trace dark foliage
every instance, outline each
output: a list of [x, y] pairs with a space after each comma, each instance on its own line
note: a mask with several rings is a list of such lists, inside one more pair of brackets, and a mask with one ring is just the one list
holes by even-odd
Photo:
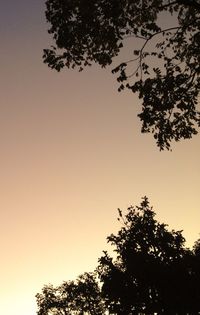
[[[142, 132], [152, 132], [160, 149], [170, 148], [170, 141], [190, 138], [196, 133], [200, 123], [200, 113], [197, 108], [200, 85], [200, 0], [93, 0], [46, 0], [46, 17], [51, 26], [48, 33], [52, 34], [56, 45], [44, 50], [44, 60], [50, 67], [59, 71], [64, 67], [77, 68], [81, 71], [86, 66], [90, 66], [94, 61], [104, 67], [111, 64], [114, 57], [119, 54], [127, 38], [136, 38], [141, 40], [141, 46], [132, 52], [133, 56], [127, 62], [123, 62], [111, 72], [118, 73], [119, 91], [127, 88], [138, 93], [142, 101], [142, 110], [139, 116], [142, 123]], [[169, 26], [163, 28], [161, 21], [164, 13], [170, 22]]]
[[111, 314], [121, 314], [125, 315], [136, 314], [143, 314], [150, 315], [155, 313], [160, 314], [197, 314], [200, 309], [199, 269], [200, 271], [199, 258], [196, 257], [199, 250], [199, 243], [196, 244], [194, 252], [184, 247], [185, 240], [182, 235], [182, 231], [168, 231], [167, 225], [158, 223], [155, 218], [155, 214], [150, 206], [147, 198], [144, 198], [139, 207], [130, 207], [127, 214], [124, 217], [119, 209], [119, 219], [122, 223], [122, 227], [117, 235], [110, 235], [107, 240], [114, 246], [117, 257], [115, 260], [109, 256], [107, 252], [100, 258], [98, 270], [100, 279], [103, 284], [102, 289], [102, 294], [109, 309]]
[[51, 285], [44, 286], [42, 293], [36, 295], [38, 308], [38, 315], [81, 315], [85, 314], [96, 315], [102, 315], [104, 311], [104, 306], [103, 301], [101, 298], [100, 290], [94, 274], [92, 273], [85, 273], [79, 277], [76, 281], [71, 281], [65, 282], [60, 286], [55, 288]]
[[156, 313], [158, 315], [195, 315], [200, 314], [200, 240], [195, 243], [193, 250], [190, 250], [185, 247], [185, 240], [182, 235], [182, 231], [169, 231], [167, 225], [158, 222], [155, 218], [155, 213], [149, 205], [148, 199], [144, 197], [139, 207], [130, 207], [125, 215], [119, 209], [119, 220], [122, 226], [117, 235], [111, 234], [107, 239], [114, 247], [115, 254], [113, 259], [106, 251], [99, 260], [99, 265], [94, 273], [87, 273], [78, 278], [77, 281], [65, 282], [58, 288], [54, 288], [50, 285], [44, 287], [41, 294], [37, 294], [38, 315], [106, 315], [110, 314], [121, 315], [152, 315]]

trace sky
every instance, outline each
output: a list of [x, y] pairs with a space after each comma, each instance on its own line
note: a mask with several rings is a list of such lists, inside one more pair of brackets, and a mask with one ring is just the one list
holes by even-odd
[[147, 195], [159, 221], [169, 224], [169, 229], [182, 230], [187, 242], [187, 246], [191, 246], [200, 236], [199, 179], [200, 163], [200, 135], [196, 136], [191, 140], [173, 144], [172, 151], [160, 152], [156, 146], [152, 136], [141, 134], [139, 121], [137, 117], [141, 105], [137, 96], [130, 92], [118, 93], [116, 79], [111, 73], [110, 69], [102, 69], [95, 65], [81, 73], [69, 70], [58, 73], [49, 69], [42, 61], [42, 49], [48, 47], [50, 41], [44, 14], [44, 2], [37, 0], [8, 0], [1, 4], [0, 19], [0, 64], [1, 68], [0, 85], [1, 89], [0, 98], [0, 195], [0, 249], [1, 253], [0, 284], [0, 314], [9, 315], [36, 315], [36, 303], [35, 294], [40, 292], [45, 284], [51, 283], [56, 286], [67, 280], [74, 279], [80, 274], [94, 269], [103, 250], [107, 248], [106, 237], [120, 228], [117, 218], [117, 208], [124, 210], [131, 205], [139, 205], [142, 197]]

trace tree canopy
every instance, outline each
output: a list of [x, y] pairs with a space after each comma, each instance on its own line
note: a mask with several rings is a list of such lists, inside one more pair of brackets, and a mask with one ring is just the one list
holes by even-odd
[[[146, 196], [142, 201], [140, 206], [128, 208], [128, 212], [124, 217], [119, 209], [119, 219], [122, 223], [122, 227], [116, 235], [111, 234], [107, 239], [114, 247], [118, 258], [114, 259], [105, 252], [99, 261], [100, 263], [98, 269], [100, 278], [102, 282], [102, 293], [111, 314], [121, 314], [125, 315], [136, 314], [144, 314], [148, 315], [155, 314], [197, 314], [200, 309], [200, 297], [198, 268], [196, 264], [198, 260], [194, 252], [185, 247], [185, 240], [181, 231], [169, 231], [166, 224], [158, 222], [155, 218], [155, 213], [150, 206]], [[199, 242], [196, 242], [196, 248], [199, 248]]]
[[38, 307], [38, 315], [81, 315], [85, 314], [98, 315], [102, 315], [104, 311], [104, 304], [101, 298], [100, 290], [94, 273], [85, 273], [78, 277], [77, 281], [68, 281], [57, 287], [53, 287], [52, 285], [47, 285], [42, 289], [42, 293], [36, 295]]
[[52, 34], [55, 44], [49, 49], [44, 50], [44, 61], [50, 67], [59, 71], [63, 68], [77, 68], [81, 71], [94, 62], [103, 67], [110, 65], [126, 44], [127, 40], [137, 38], [137, 48], [134, 41], [130, 45], [130, 60], [124, 60], [111, 71], [118, 74], [119, 91], [127, 88], [134, 92], [137, 92], [142, 100], [142, 109], [138, 116], [142, 123], [142, 132], [152, 132], [160, 150], [170, 147], [171, 141], [191, 138], [197, 131], [200, 124], [200, 113], [198, 109], [198, 98], [200, 87], [200, 4], [199, 0], [93, 0], [46, 0], [46, 19], [51, 25], [48, 33]]
[[185, 240], [181, 231], [169, 230], [167, 225], [163, 223], [159, 223], [155, 218], [155, 213], [149, 203], [148, 199], [144, 197], [140, 205], [136, 207], [130, 206], [125, 215], [119, 210], [119, 220], [121, 224], [121, 228], [116, 235], [112, 234], [108, 237], [108, 241], [114, 247], [115, 255], [110, 255], [105, 251], [98, 264], [96, 270], [92, 273], [86, 273], [81, 276], [75, 281], [64, 282], [61, 286], [54, 288], [50, 285], [44, 287], [41, 294], [37, 294], [38, 315], [104, 315], [112, 314], [123, 315], [151, 315], [156, 313], [158, 315], [198, 315], [200, 310], [200, 240], [196, 241], [193, 249], [191, 250], [185, 247]]

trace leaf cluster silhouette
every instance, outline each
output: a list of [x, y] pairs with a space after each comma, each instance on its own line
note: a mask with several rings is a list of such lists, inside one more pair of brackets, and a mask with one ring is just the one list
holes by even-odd
[[[44, 49], [44, 61], [50, 67], [59, 71], [64, 67], [82, 70], [94, 62], [103, 67], [110, 65], [126, 43], [126, 39], [137, 39], [137, 49], [134, 49], [134, 40], [130, 48], [130, 59], [122, 62], [111, 71], [118, 75], [119, 91], [129, 88], [133, 93], [137, 92], [142, 100], [142, 109], [139, 117], [142, 123], [142, 132], [152, 132], [158, 146], [161, 150], [170, 148], [172, 139], [176, 141], [190, 138], [197, 133], [200, 122], [200, 113], [198, 109], [198, 98], [200, 87], [200, 4], [199, 0], [92, 0], [46, 0], [46, 18], [50, 25], [49, 33], [53, 35], [54, 45], [49, 49]], [[169, 21], [169, 25], [164, 27], [162, 22], [163, 17]]]
[[92, 273], [86, 273], [78, 277], [76, 281], [71, 281], [65, 282], [60, 286], [55, 288], [51, 285], [45, 286], [40, 294], [37, 293], [38, 315], [101, 315], [115, 314], [120, 315], [151, 315], [155, 314], [162, 315], [197, 315], [200, 311], [200, 240], [196, 241], [192, 250], [185, 247], [185, 240], [181, 231], [169, 230], [166, 224], [158, 222], [155, 218], [155, 213], [150, 205], [147, 197], [144, 197], [139, 206], [133, 207], [129, 207], [124, 215], [119, 208], [119, 217], [118, 219], [121, 223], [121, 227], [116, 235], [112, 234], [107, 238], [108, 242], [114, 247], [115, 255], [112, 256], [105, 251], [99, 261], [96, 270]]

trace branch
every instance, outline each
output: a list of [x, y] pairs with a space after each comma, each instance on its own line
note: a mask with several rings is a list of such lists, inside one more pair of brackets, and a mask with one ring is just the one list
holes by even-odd
[[177, 0], [178, 4], [186, 6], [192, 7], [198, 10], [200, 10], [200, 3], [196, 2], [198, 1], [192, 0]]
[[[139, 56], [133, 59], [129, 60], [125, 62], [126, 64], [139, 60], [138, 66], [137, 66], [136, 70], [131, 73], [130, 75], [129, 75], [125, 77], [130, 78], [132, 77], [137, 73], [140, 68], [141, 71], [140, 76], [142, 79], [142, 61], [144, 58], [143, 54], [145, 46], [146, 46], [151, 39], [155, 36], [163, 33], [168, 31], [177, 30], [177, 33], [180, 28], [182, 28], [179, 26], [175, 26], [177, 27], [166, 28], [168, 29], [161, 30], [151, 35], [147, 38], [145, 38], [139, 37], [145, 41], [140, 50], [139, 55]], [[139, 36], [135, 36], [136, 39]]]
[[178, 4], [178, 5], [182, 5], [192, 7], [198, 10], [200, 10], [200, 3], [196, 2], [198, 1], [192, 0], [176, 0], [172, 2], [159, 7], [159, 10], [162, 10], [171, 6]]
[[162, 10], [173, 5], [178, 4], [179, 4], [178, 1], [178, 0], [175, 1], [167, 4], [166, 4], [157, 8], [159, 8], [159, 10]]

